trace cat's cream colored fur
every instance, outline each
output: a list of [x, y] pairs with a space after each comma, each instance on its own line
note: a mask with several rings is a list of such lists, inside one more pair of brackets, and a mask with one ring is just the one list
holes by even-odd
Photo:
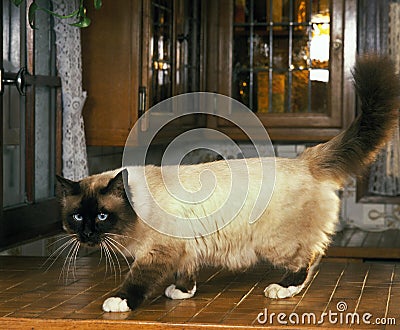
[[[336, 193], [340, 186], [332, 180], [318, 181], [310, 172], [308, 163], [301, 159], [288, 159], [276, 158], [276, 181], [273, 195], [268, 206], [259, 219], [250, 225], [249, 220], [253, 200], [257, 197], [258, 185], [254, 183], [263, 179], [256, 176], [252, 177], [248, 187], [250, 188], [245, 204], [236, 217], [223, 228], [214, 233], [193, 239], [175, 238], [160, 232], [139, 219], [126, 235], [140, 238], [140, 242], [134, 241], [127, 242], [127, 247], [137, 260], [146, 259], [152, 249], [162, 246], [175, 247], [176, 255], [180, 257], [178, 269], [191, 271], [204, 264], [219, 266], [223, 265], [231, 269], [236, 269], [251, 266], [260, 259], [265, 259], [277, 266], [283, 266], [294, 271], [306, 266], [315, 255], [323, 254], [333, 232], [338, 218], [339, 200]], [[184, 217], [197, 211], [204, 215], [204, 205], [192, 205], [180, 202], [165, 189], [160, 167], [147, 166], [145, 171], [141, 167], [128, 167], [128, 179], [135, 211], [149, 218], [166, 222], [165, 213], [158, 214], [159, 208], [155, 203], [161, 203], [169, 208], [169, 211]], [[219, 161], [181, 168], [180, 182], [175, 182], [193, 191], [198, 190], [200, 174], [205, 170], [212, 171], [220, 185], [215, 189], [210, 202], [205, 204], [214, 207], [224, 204], [229, 192], [229, 177], [228, 164], [243, 163], [249, 168], [250, 173], [259, 174], [259, 159], [247, 160], [239, 160]], [[103, 177], [113, 178], [120, 170], [102, 173]], [[270, 159], [266, 159], [267, 164], [274, 161]], [[223, 205], [229, 209], [236, 206]], [[214, 212], [207, 211], [211, 218]], [[155, 196], [149, 195], [149, 191], [154, 192]], [[145, 172], [147, 180], [142, 177]], [[234, 180], [242, 180], [239, 176]], [[149, 186], [147, 190], [145, 180]]]

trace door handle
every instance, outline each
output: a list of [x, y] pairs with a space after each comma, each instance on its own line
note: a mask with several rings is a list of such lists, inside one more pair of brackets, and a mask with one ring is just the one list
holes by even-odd
[[4, 72], [4, 69], [0, 70], [0, 78], [1, 82], [0, 87], [0, 94], [2, 95], [4, 92], [4, 86], [7, 85], [15, 85], [18, 91], [21, 96], [25, 96], [26, 92], [26, 76], [29, 76], [28, 70], [24, 67], [17, 72], [19, 73], [14, 73]]

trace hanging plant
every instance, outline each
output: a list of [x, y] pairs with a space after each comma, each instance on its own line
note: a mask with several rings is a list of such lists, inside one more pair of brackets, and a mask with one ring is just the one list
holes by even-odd
[[[31, 28], [35, 29], [34, 23], [35, 17], [35, 13], [38, 11], [42, 11], [48, 13], [48, 14], [61, 19], [76, 18], [76, 22], [70, 24], [70, 25], [81, 28], [84, 28], [89, 26], [91, 22], [90, 18], [86, 14], [85, 0], [80, 0], [79, 6], [76, 10], [69, 14], [61, 15], [50, 10], [46, 8], [39, 6], [35, 0], [29, 5], [28, 14], [28, 18], [29, 24]], [[102, 0], [93, 0], [95, 9], [100, 9], [102, 6]], [[19, 6], [25, 0], [11, 0], [14, 5]]]

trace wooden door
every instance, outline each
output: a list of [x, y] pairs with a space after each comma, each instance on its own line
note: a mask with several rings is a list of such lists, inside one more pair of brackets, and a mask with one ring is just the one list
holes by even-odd
[[[11, 245], [61, 230], [54, 193], [54, 181], [55, 173], [60, 171], [61, 148], [60, 129], [60, 99], [59, 94], [60, 80], [55, 73], [54, 44], [52, 28], [47, 15], [38, 15], [36, 21], [41, 30], [32, 30], [26, 23], [26, 7], [17, 8], [10, 1], [4, 0], [1, 4], [0, 12], [2, 32], [1, 46], [2, 50], [2, 59], [0, 63], [1, 81], [1, 132], [0, 181], [1, 185], [0, 202], [0, 250]], [[41, 2], [45, 6], [50, 4]]]
[[92, 8], [88, 8], [92, 13], [92, 22], [90, 26], [82, 31], [83, 75], [83, 88], [87, 91], [88, 95], [83, 112], [87, 144], [91, 145], [112, 146], [123, 146], [131, 128], [138, 118], [138, 97], [142, 40], [141, 36], [142, 6], [142, 0], [114, 0], [103, 2], [102, 8], [96, 11]]

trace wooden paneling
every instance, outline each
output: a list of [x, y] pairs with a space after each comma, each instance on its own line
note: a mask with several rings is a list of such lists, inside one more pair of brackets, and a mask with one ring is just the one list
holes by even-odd
[[115, 1], [104, 2], [101, 10], [96, 11], [91, 8], [92, 24], [89, 28], [82, 30], [83, 74], [83, 84], [88, 96], [83, 112], [85, 122], [87, 145], [124, 145], [125, 141], [132, 126], [137, 119], [138, 103], [138, 92], [139, 82], [141, 42], [140, 34], [141, 20], [141, 0], [113, 0]]

